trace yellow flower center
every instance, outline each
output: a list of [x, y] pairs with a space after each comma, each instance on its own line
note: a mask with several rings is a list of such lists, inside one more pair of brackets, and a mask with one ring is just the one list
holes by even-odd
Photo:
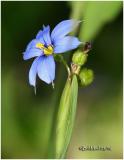
[[37, 43], [36, 46], [36, 48], [43, 49], [45, 55], [48, 55], [46, 56], [53, 54], [53, 47], [51, 46], [45, 47], [44, 44], [40, 43]]

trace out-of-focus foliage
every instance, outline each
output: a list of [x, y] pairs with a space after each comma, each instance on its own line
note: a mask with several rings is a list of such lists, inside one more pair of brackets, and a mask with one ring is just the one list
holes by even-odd
[[[52, 29], [58, 22], [69, 18], [69, 14], [73, 18], [85, 20], [79, 29], [81, 29], [75, 32], [80, 34], [81, 39], [86, 40], [90, 39], [93, 43], [93, 47], [89, 54], [88, 60], [86, 65], [95, 71], [95, 79], [93, 84], [87, 88], [79, 90], [78, 104], [75, 125], [73, 130], [73, 134], [69, 148], [67, 158], [122, 158], [122, 33], [123, 31], [121, 2], [75, 2], [32, 2], [2, 2], [2, 85], [2, 158], [54, 158], [53, 155], [55, 128], [56, 117], [60, 98], [67, 75], [65, 69], [62, 65], [57, 64], [57, 68], [55, 84], [55, 89], [38, 80], [37, 91], [36, 97], [33, 92], [33, 88], [28, 85], [28, 72], [31, 64], [31, 60], [26, 62], [22, 58], [22, 54], [28, 42], [35, 37], [36, 33], [40, 30], [43, 24], [45, 25], [50, 24]], [[111, 152], [82, 152], [77, 149], [83, 145], [100, 145], [111, 146], [112, 150]], [[105, 15], [101, 14], [103, 5], [110, 9], [104, 11]], [[104, 21], [104, 16], [108, 16], [108, 12], [112, 15]], [[71, 53], [64, 53], [66, 59]], [[93, 11], [96, 5], [97, 4], [95, 11]], [[84, 26], [88, 24], [88, 28]], [[72, 10], [72, 5], [74, 6]]]
[[122, 2], [108, 2], [106, 3], [102, 1], [103, 2], [88, 2], [85, 4], [86, 6], [83, 16], [84, 22], [84, 24], [80, 32], [80, 37], [86, 41], [88, 41], [94, 38], [97, 33], [98, 33], [101, 28], [102, 27], [108, 22], [112, 21], [118, 14], [119, 13], [121, 8], [122, 8]]
[[[117, 85], [112, 91], [112, 86], [111, 81], [108, 81], [108, 84], [103, 81], [102, 83], [103, 87], [100, 87], [100, 82], [98, 86], [97, 92], [94, 87], [92, 89], [86, 90], [84, 92], [80, 90], [80, 95], [78, 101], [79, 101], [77, 111], [77, 117], [71, 143], [69, 148], [67, 157], [72, 158], [82, 158], [80, 157], [87, 158], [118, 158], [122, 159], [122, 151], [123, 153], [122, 144], [122, 125], [123, 127], [122, 120], [123, 122], [122, 115], [122, 91], [119, 85]], [[111, 147], [111, 151], [95, 151], [87, 152], [89, 151], [84, 152], [79, 150], [78, 148], [82, 146], [105, 146]], [[92, 97], [92, 101], [88, 99]], [[79, 103], [82, 101], [84, 103]]]
[[122, 8], [122, 2], [114, 2], [94, 1], [89, 1], [85, 2], [86, 1], [82, 2], [71, 2], [72, 4], [72, 17], [78, 19], [78, 18], [82, 20], [83, 26], [80, 31], [80, 38], [83, 40], [88, 41], [94, 38], [99, 32], [102, 27], [107, 23], [112, 21], [118, 14]]

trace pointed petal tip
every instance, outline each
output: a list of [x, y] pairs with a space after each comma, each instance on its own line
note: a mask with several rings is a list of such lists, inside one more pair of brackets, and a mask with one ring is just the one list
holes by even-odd
[[44, 30], [45, 26], [43, 23], [43, 28]]
[[36, 84], [34, 87], [34, 92], [36, 96]]
[[38, 56], [33, 62], [29, 71], [29, 84], [34, 87], [36, 86], [36, 82], [37, 70], [37, 66], [40, 60]]
[[55, 86], [55, 85], [53, 81], [52, 82], [52, 87], [54, 90]]
[[29, 85], [32, 86], [34, 91], [35, 96], [36, 94], [36, 85], [32, 84]]
[[32, 82], [29, 78], [29, 82], [30, 86], [31, 86], [35, 88], [35, 84], [33, 83]]
[[71, 32], [78, 26], [81, 21], [79, 20], [71, 19], [67, 19], [69, 20], [64, 20], [57, 24], [53, 30], [51, 34], [51, 37], [53, 41], [54, 42], [63, 37], [67, 35]]
[[29, 59], [25, 53], [23, 55], [23, 60], [29, 60], [30, 58]]
[[51, 41], [50, 30], [50, 26], [48, 25], [45, 27], [43, 27], [43, 37], [44, 41], [48, 47], [49, 44], [50, 46], [52, 42]]
[[84, 22], [84, 20], [78, 20], [79, 24], [80, 23]]
[[28, 60], [28, 59], [26, 55], [24, 51], [23, 53], [23, 60]]
[[84, 44], [86, 43], [79, 41], [79, 45]]
[[30, 50], [25, 52], [23, 55], [23, 59], [26, 60], [36, 57], [42, 56], [43, 55], [43, 51], [39, 49], [35, 48], [31, 48]]
[[72, 21], [79, 24], [79, 23], [83, 22], [83, 20], [71, 19], [70, 20]]

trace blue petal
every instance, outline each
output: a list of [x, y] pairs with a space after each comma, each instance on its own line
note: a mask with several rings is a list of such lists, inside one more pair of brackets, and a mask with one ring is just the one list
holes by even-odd
[[51, 41], [50, 32], [50, 27], [49, 26], [45, 27], [44, 25], [43, 34], [43, 38], [47, 46], [51, 45]]
[[41, 30], [37, 33], [36, 38], [37, 39], [38, 39], [42, 37], [43, 35], [43, 31]]
[[37, 67], [40, 59], [38, 56], [33, 62], [31, 67], [29, 71], [29, 81], [30, 85], [34, 86], [35, 88], [36, 82], [36, 81]]
[[48, 84], [50, 84], [52, 81], [53, 83], [53, 81], [55, 77], [55, 62], [53, 56], [52, 55], [50, 56], [44, 56], [40, 57], [40, 63], [38, 65], [38, 69], [37, 67], [38, 71], [38, 74], [39, 78]]
[[51, 34], [52, 41], [54, 42], [58, 39], [62, 38], [63, 37], [69, 33], [76, 27], [77, 27], [77, 26], [80, 22], [81, 21], [71, 20], [65, 20], [61, 22], [53, 29], [53, 30]]
[[45, 29], [45, 25], [43, 25], [43, 29]]
[[45, 44], [43, 36], [43, 31], [41, 30], [37, 33], [36, 37], [37, 41], [38, 39], [40, 43]]
[[54, 53], [61, 53], [74, 49], [78, 47], [81, 43], [78, 39], [78, 38], [71, 36], [64, 36], [66, 37], [62, 38], [55, 42], [54, 49]]
[[24, 51], [23, 59], [26, 60], [30, 59], [31, 58], [43, 55], [43, 51], [40, 49], [34, 48], [32, 48], [30, 49], [25, 52]]
[[37, 43], [39, 43], [39, 41], [35, 39], [31, 40], [33, 41], [30, 41], [26, 48], [26, 53], [29, 49], [34, 48], [35, 48]]

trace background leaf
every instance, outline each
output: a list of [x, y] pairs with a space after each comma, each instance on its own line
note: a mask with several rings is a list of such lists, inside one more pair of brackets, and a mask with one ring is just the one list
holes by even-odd
[[80, 38], [85, 41], [87, 41], [91, 40], [98, 34], [100, 30], [106, 23], [111, 21], [117, 16], [119, 12], [122, 7], [122, 2], [107, 2], [101, 1], [97, 2], [93, 1], [94, 2], [89, 1], [91, 2], [86, 2], [82, 5], [84, 5], [84, 10], [82, 10], [82, 18], [83, 22], [82, 26], [80, 33]]

